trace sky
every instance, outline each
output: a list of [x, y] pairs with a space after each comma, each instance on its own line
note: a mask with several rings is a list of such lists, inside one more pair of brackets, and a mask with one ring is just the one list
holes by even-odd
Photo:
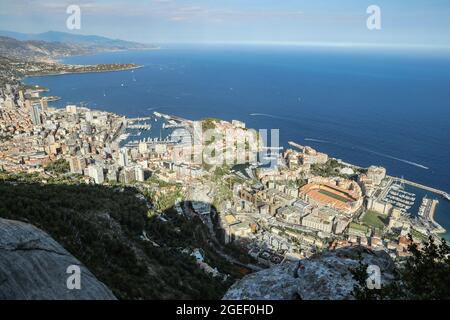
[[[32, 0], [0, 0], [0, 30], [15, 31], [29, 33], [38, 33], [50, 30], [101, 35], [109, 37], [148, 43], [186, 42], [205, 43], [217, 42], [274, 43], [353, 44], [431, 46], [450, 46], [450, 0], [444, 0], [239, 0]], [[76, 4], [81, 7], [81, 29], [73, 31], [67, 29], [66, 21], [69, 16], [66, 12], [67, 6]], [[368, 30], [366, 23], [369, 15], [366, 11], [370, 5], [377, 5], [381, 11], [381, 30]]]

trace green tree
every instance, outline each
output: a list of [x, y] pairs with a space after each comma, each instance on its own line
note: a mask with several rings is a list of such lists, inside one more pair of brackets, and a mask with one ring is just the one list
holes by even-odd
[[382, 286], [380, 290], [369, 290], [365, 284], [367, 277], [366, 271], [368, 266], [360, 262], [360, 265], [352, 271], [354, 278], [357, 282], [353, 292], [356, 299], [391, 299], [414, 300], [433, 300], [450, 299], [450, 248], [443, 238], [439, 244], [435, 243], [434, 239], [430, 236], [428, 241], [424, 242], [420, 249], [417, 243], [412, 242], [412, 236], [408, 235], [411, 242], [407, 250], [412, 254], [403, 263], [396, 267], [395, 274], [395, 279], [389, 283]]
[[51, 172], [55, 173], [60, 174], [66, 173], [70, 171], [70, 167], [68, 161], [66, 161], [66, 160], [62, 158], [52, 162], [45, 167], [45, 170]]

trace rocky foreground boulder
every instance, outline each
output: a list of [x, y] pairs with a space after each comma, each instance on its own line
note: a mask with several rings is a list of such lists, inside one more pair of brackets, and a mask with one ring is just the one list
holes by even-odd
[[[57, 299], [66, 300], [73, 299], [77, 300], [90, 299], [103, 300], [116, 299], [110, 289], [97, 279], [87, 268], [47, 234], [41, 230], [29, 224], [10, 220], [0, 219], [0, 299], [39, 299], [50, 300]], [[67, 268], [72, 265], [80, 266], [80, 289], [67, 289], [67, 279], [73, 274], [67, 273]]]
[[394, 263], [387, 253], [380, 251], [374, 251], [359, 246], [339, 249], [318, 254], [298, 262], [285, 262], [280, 265], [248, 275], [236, 283], [228, 290], [223, 299], [228, 300], [290, 300], [294, 299], [311, 300], [335, 300], [354, 299], [352, 292], [356, 283], [350, 269], [357, 267], [361, 257], [364, 264], [376, 265], [380, 268], [382, 284], [393, 279]]

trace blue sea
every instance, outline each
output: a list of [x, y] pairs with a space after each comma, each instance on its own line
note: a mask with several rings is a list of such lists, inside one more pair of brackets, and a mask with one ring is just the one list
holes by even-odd
[[[381, 165], [387, 168], [390, 175], [398, 176], [450, 192], [450, 54], [444, 52], [368, 49], [295, 47], [283, 46], [178, 46], [172, 45], [159, 50], [109, 53], [66, 58], [63, 62], [75, 64], [116, 63], [137, 63], [145, 67], [131, 71], [38, 77], [27, 78], [26, 83], [43, 85], [51, 89], [49, 94], [61, 96], [62, 100], [55, 102], [56, 106], [83, 102], [92, 108], [110, 111], [129, 116], [145, 116], [157, 111], [193, 119], [213, 117], [229, 120], [236, 119], [246, 122], [248, 127], [267, 129], [280, 129], [280, 141], [285, 147], [290, 140], [309, 145], [344, 161], [362, 166]], [[450, 231], [450, 201], [441, 198], [435, 218]], [[450, 232], [444, 236], [450, 240]]]

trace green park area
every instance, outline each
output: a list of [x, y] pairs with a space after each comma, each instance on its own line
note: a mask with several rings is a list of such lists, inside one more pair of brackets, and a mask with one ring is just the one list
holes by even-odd
[[369, 230], [368, 230], [367, 226], [366, 226], [352, 222], [351, 222], [349, 226], [349, 231], [353, 233], [358, 233], [367, 234]]
[[372, 210], [368, 210], [362, 217], [362, 221], [364, 224], [374, 228], [382, 230], [385, 226], [387, 224], [387, 220], [388, 220], [386, 216], [382, 214]]

